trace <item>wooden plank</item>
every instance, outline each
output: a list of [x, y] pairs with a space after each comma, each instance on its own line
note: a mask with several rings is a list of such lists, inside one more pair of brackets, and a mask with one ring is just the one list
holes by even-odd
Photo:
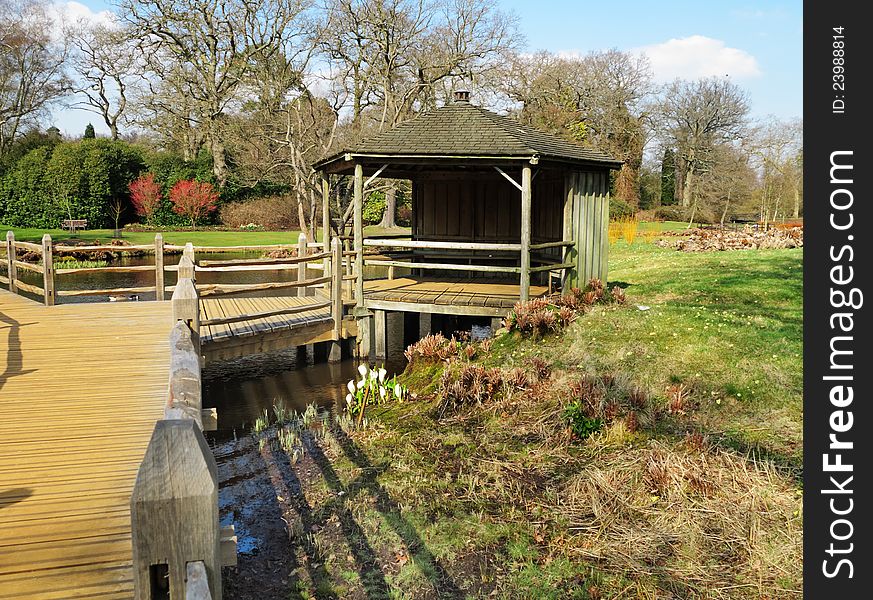
[[20, 269], [40, 274], [43, 274], [43, 267], [39, 264], [34, 264], [18, 260], [14, 260], [14, 265], [16, 269]]
[[4, 324], [15, 330], [15, 347], [9, 347], [9, 336], [0, 336], [0, 354], [10, 357], [3, 380], [3, 400], [0, 404], [0, 526], [5, 534], [0, 542], [0, 598], [132, 598], [129, 495], [154, 422], [162, 415], [168, 375], [168, 332], [172, 323], [169, 304], [156, 302], [64, 305], [48, 308], [3, 291], [0, 300]]
[[423, 249], [445, 249], [506, 251], [517, 252], [521, 250], [521, 244], [495, 243], [483, 243], [461, 242], [395, 240], [371, 238], [367, 238], [364, 242], [364, 246], [381, 247], [389, 247]]

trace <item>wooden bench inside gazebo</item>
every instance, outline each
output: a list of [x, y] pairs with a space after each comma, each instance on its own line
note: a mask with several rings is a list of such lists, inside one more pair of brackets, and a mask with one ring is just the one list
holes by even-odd
[[[517, 302], [582, 285], [592, 278], [607, 279], [609, 172], [622, 163], [602, 153], [517, 122], [470, 103], [468, 92], [456, 92], [454, 101], [364, 141], [315, 164], [322, 176], [325, 237], [329, 236], [327, 212], [331, 175], [354, 177], [353, 222], [354, 299], [365, 353], [369, 351], [368, 331], [375, 320], [377, 357], [384, 346], [385, 311], [501, 317]], [[408, 238], [365, 238], [363, 234], [363, 203], [368, 185], [378, 177], [411, 181], [412, 227]]]

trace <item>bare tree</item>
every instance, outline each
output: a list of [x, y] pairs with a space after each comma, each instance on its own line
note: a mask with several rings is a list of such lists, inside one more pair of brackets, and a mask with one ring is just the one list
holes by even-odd
[[661, 132], [671, 146], [676, 148], [681, 167], [683, 184], [681, 206], [694, 208], [696, 185], [696, 175], [706, 169], [712, 149], [719, 144], [732, 142], [740, 138], [743, 134], [749, 109], [746, 94], [736, 85], [726, 79], [706, 78], [693, 81], [677, 80], [667, 86], [657, 108]]
[[128, 90], [135, 75], [141, 66], [138, 60], [136, 44], [130, 31], [117, 27], [91, 23], [81, 20], [67, 31], [75, 51], [71, 61], [80, 81], [75, 91], [84, 99], [75, 104], [100, 115], [110, 131], [111, 137], [115, 141], [119, 136], [119, 121], [127, 106], [128, 100]]
[[616, 195], [636, 207], [639, 201], [639, 171], [641, 167], [643, 150], [647, 140], [649, 116], [645, 102], [651, 92], [651, 71], [647, 58], [616, 50], [609, 50], [575, 58], [563, 58], [544, 51], [529, 55], [515, 55], [502, 72], [496, 84], [511, 100], [521, 103], [520, 120], [583, 144], [594, 146], [625, 162], [616, 181]]
[[233, 104], [243, 101], [244, 88], [253, 71], [253, 65], [269, 61], [279, 55], [292, 62], [309, 55], [310, 27], [304, 13], [308, 7], [306, 0], [262, 0], [255, 2], [244, 0], [121, 0], [122, 17], [140, 37], [147, 70], [146, 82], [149, 86], [172, 81], [171, 87], [184, 94], [192, 106], [185, 106], [180, 110], [170, 101], [161, 107], [183, 121], [195, 120], [212, 155], [214, 177], [223, 186], [229, 177], [228, 154], [225, 138], [227, 114]]
[[790, 209], [793, 216], [799, 217], [802, 185], [802, 123], [798, 120], [785, 122], [772, 118], [754, 128], [746, 145], [759, 170], [761, 183], [759, 209], [759, 218], [765, 225], [776, 220], [779, 216], [785, 217]]
[[0, 156], [4, 155], [12, 143], [25, 128], [35, 126], [53, 104], [59, 101], [70, 90], [70, 83], [64, 69], [68, 49], [62, 41], [54, 40], [51, 35], [53, 23], [47, 11], [47, 4], [40, 0], [0, 0]]

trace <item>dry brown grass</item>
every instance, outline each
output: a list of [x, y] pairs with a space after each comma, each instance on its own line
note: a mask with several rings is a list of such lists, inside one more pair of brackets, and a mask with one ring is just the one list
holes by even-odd
[[[791, 480], [768, 463], [715, 448], [701, 447], [701, 441], [692, 439], [684, 442], [645, 441], [641, 447], [604, 450], [584, 469], [567, 481], [559, 494], [556, 509], [567, 519], [579, 555], [602, 562], [608, 569], [652, 578], [681, 597], [744, 598], [778, 598], [800, 596], [802, 591], [785, 590], [786, 584], [799, 585], [802, 575], [801, 501]], [[608, 431], [592, 440], [592, 445], [604, 444], [614, 432]]]

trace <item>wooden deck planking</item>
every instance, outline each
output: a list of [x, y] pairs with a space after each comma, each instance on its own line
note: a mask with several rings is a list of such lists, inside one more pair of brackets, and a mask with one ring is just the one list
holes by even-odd
[[[391, 280], [385, 279], [366, 281], [365, 296], [367, 300], [375, 300], [425, 304], [481, 307], [485, 306], [510, 309], [519, 299], [519, 284], [493, 280], [449, 278], [441, 279], [404, 277]], [[548, 295], [548, 287], [532, 285], [529, 290], [532, 298]]]
[[172, 322], [170, 303], [147, 302], [68, 304], [48, 308], [4, 291], [0, 293], [0, 445], [0, 561], [0, 598], [128, 598], [132, 596], [129, 496], [155, 421], [162, 417], [169, 366], [168, 335]]

